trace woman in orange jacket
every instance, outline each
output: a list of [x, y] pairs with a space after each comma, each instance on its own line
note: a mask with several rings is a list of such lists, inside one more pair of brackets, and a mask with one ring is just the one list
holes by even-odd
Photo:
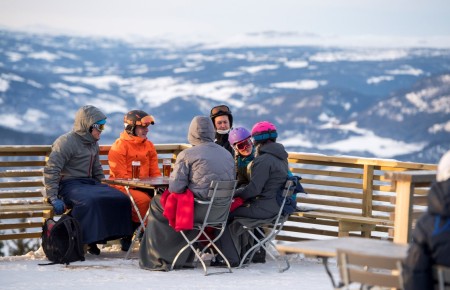
[[[110, 171], [110, 178], [132, 178], [132, 161], [140, 161], [140, 169], [139, 178], [153, 177], [162, 176], [158, 166], [158, 158], [156, 150], [152, 142], [147, 139], [148, 127], [154, 124], [154, 118], [145, 112], [140, 110], [133, 110], [124, 115], [124, 122], [125, 130], [121, 133], [119, 138], [115, 141], [110, 150], [108, 156]], [[149, 192], [145, 192], [141, 190], [133, 189], [129, 190], [138, 208], [140, 215], [143, 218], [148, 210], [151, 198]], [[135, 225], [134, 229], [139, 225], [140, 221], [134, 208], [132, 206], [132, 220]], [[121, 239], [122, 250], [126, 251], [131, 243], [131, 238]], [[126, 194], [126, 189], [122, 186], [114, 186], [117, 188]]]

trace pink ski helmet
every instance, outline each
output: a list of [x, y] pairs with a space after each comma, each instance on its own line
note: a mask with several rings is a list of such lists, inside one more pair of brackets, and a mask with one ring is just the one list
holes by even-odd
[[233, 128], [229, 133], [229, 135], [228, 140], [231, 145], [235, 145], [235, 144], [251, 137], [251, 136], [250, 132], [246, 129], [242, 127], [236, 127], [238, 128]]
[[278, 136], [275, 125], [267, 121], [263, 121], [255, 124], [252, 129], [251, 134], [255, 142], [256, 141], [261, 141], [269, 139], [276, 139]]

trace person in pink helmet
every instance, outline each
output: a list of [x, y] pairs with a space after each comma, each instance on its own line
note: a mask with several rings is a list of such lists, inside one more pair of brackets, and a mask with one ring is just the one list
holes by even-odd
[[[255, 157], [250, 166], [250, 179], [248, 184], [236, 190], [235, 197], [241, 197], [244, 201], [244, 205], [237, 208], [230, 214], [230, 227], [229, 225], [217, 243], [233, 267], [239, 265], [240, 260], [241, 250], [247, 246], [240, 244], [241, 239], [235, 231], [230, 228], [237, 229], [232, 225], [234, 217], [246, 217], [254, 219], [267, 219], [276, 216], [280, 210], [280, 206], [277, 201], [276, 196], [279, 189], [283, 187], [287, 179], [289, 167], [288, 166], [288, 154], [282, 144], [276, 142], [278, 135], [275, 125], [267, 121], [255, 123], [252, 129], [251, 134], [255, 148]], [[217, 257], [211, 261], [211, 266], [222, 266], [224, 262]]]

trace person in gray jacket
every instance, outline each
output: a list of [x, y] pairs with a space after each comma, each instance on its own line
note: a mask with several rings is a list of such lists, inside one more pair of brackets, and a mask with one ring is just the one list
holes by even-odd
[[[211, 119], [205, 116], [195, 116], [190, 125], [188, 135], [188, 141], [193, 147], [184, 150], [178, 154], [171, 177], [168, 190], [172, 193], [184, 193], [188, 189], [193, 192], [195, 198], [206, 200], [211, 181], [230, 181], [235, 180], [234, 160], [227, 150], [214, 142], [215, 130]], [[169, 271], [173, 260], [178, 252], [186, 243], [183, 237], [170, 226], [168, 220], [163, 214], [163, 208], [160, 195], [156, 195], [151, 201], [150, 212], [146, 229], [140, 247], [139, 256], [141, 268], [150, 270]], [[178, 258], [176, 268], [192, 266], [193, 255], [192, 251], [186, 251]], [[194, 222], [203, 221], [207, 208], [194, 206]], [[184, 232], [190, 239], [198, 233], [194, 230]]]
[[96, 107], [87, 105], [80, 108], [76, 113], [73, 130], [61, 136], [53, 143], [50, 155], [44, 170], [44, 180], [47, 198], [54, 208], [56, 215], [62, 214], [66, 208], [71, 208], [71, 215], [81, 224], [83, 244], [88, 244], [88, 251], [92, 254], [98, 255], [101, 253], [96, 243], [106, 243], [106, 241], [131, 235], [131, 204], [129, 198], [120, 191], [101, 183], [101, 179], [105, 178], [99, 158], [99, 148], [98, 141], [106, 123], [106, 116]]
[[[255, 219], [268, 219], [277, 215], [280, 209], [280, 207], [276, 199], [277, 192], [284, 186], [288, 176], [288, 154], [282, 144], [276, 142], [277, 134], [276, 127], [270, 122], [265, 121], [254, 124], [251, 133], [256, 150], [255, 157], [250, 168], [250, 181], [247, 185], [236, 190], [235, 197], [240, 197], [244, 200], [244, 204], [230, 213], [229, 220], [229, 224], [218, 242], [218, 246], [227, 258], [232, 266], [239, 265], [241, 255], [245, 250], [246, 245], [241, 244], [239, 224], [233, 224], [233, 219], [239, 217]], [[211, 266], [223, 266], [225, 262], [219, 258], [221, 256], [217, 256], [211, 262]]]

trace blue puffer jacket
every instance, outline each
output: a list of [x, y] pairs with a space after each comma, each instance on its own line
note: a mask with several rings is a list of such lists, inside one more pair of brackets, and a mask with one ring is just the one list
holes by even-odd
[[433, 289], [432, 268], [434, 264], [444, 265], [450, 268], [450, 179], [445, 181], [435, 183], [431, 188], [428, 197], [428, 211], [418, 221], [413, 233], [413, 240], [408, 251], [408, 255], [403, 264], [403, 272], [404, 286], [406, 290], [415, 289]]

